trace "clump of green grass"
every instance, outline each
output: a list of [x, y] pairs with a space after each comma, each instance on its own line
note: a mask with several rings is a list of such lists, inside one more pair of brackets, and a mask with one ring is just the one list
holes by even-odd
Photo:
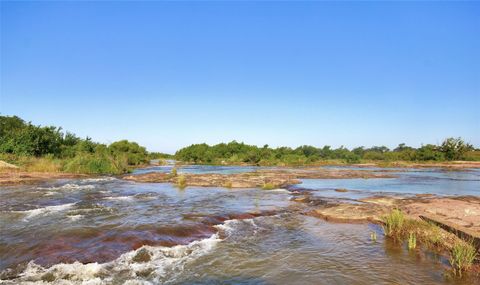
[[174, 167], [171, 172], [171, 175], [175, 177], [178, 175], [177, 169], [178, 168]]
[[431, 245], [437, 246], [441, 244], [443, 240], [442, 231], [442, 229], [434, 224], [432, 223], [427, 223], [428, 232], [427, 239], [426, 241]]
[[402, 235], [405, 218], [404, 214], [398, 209], [394, 209], [387, 215], [383, 218], [384, 225], [383, 227], [385, 235], [391, 237], [397, 238], [401, 236]]
[[450, 264], [451, 264], [454, 275], [457, 275], [461, 277], [463, 272], [471, 267], [477, 255], [476, 249], [472, 243], [473, 242], [457, 241], [454, 245], [451, 251]]
[[186, 186], [186, 177], [184, 175], [180, 175], [179, 177], [178, 175], [177, 182], [177, 186], [181, 188], [185, 188]]
[[409, 234], [408, 243], [408, 249], [411, 250], [416, 248], [417, 243], [416, 241], [416, 237], [415, 233], [411, 233]]
[[262, 187], [263, 190], [271, 190], [276, 188], [276, 186], [272, 183], [264, 183]]
[[373, 231], [370, 233], [370, 237], [371, 241], [374, 241], [374, 243], [377, 239], [377, 235], [375, 231]]

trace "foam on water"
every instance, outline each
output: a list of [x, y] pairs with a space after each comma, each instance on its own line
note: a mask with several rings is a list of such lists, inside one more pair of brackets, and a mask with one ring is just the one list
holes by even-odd
[[253, 234], [256, 234], [260, 228], [255, 222], [255, 219], [259, 219], [262, 217], [256, 217], [258, 218], [244, 219], [234, 219], [225, 221], [223, 224], [213, 226], [225, 234], [227, 238], [232, 237], [233, 233], [237, 231], [238, 227], [246, 227], [251, 228], [249, 229], [253, 231]]
[[113, 181], [117, 180], [117, 178], [111, 177], [103, 177], [99, 178], [91, 178], [83, 179], [80, 181], [89, 183], [102, 182]]
[[54, 190], [58, 191], [59, 190], [90, 190], [95, 188], [95, 186], [93, 185], [88, 184], [86, 185], [81, 185], [73, 183], [68, 183], [66, 184], [61, 186], [47, 187], [39, 187], [38, 189], [53, 191]]
[[[216, 233], [208, 238], [192, 242], [186, 245], [179, 245], [171, 247], [155, 246], [143, 246], [138, 249], [125, 253], [115, 260], [105, 263], [92, 263], [84, 264], [76, 262], [70, 264], [60, 263], [47, 268], [41, 266], [32, 261], [29, 262], [25, 270], [14, 280], [4, 280], [0, 283], [7, 284], [45, 284], [44, 279], [54, 280], [53, 284], [105, 284], [113, 282], [116, 277], [121, 275], [124, 284], [153, 284], [162, 283], [162, 280], [174, 280], [176, 274], [180, 274], [185, 264], [194, 259], [211, 251], [221, 240]], [[143, 276], [147, 271], [149, 276], [146, 281]], [[142, 259], [137, 258], [140, 254], [145, 257]]]
[[81, 219], [85, 216], [83, 215], [68, 215], [68, 218], [72, 221], [76, 221]]
[[76, 204], [77, 203], [69, 203], [65, 204], [52, 206], [48, 206], [40, 208], [28, 210], [20, 211], [13, 211], [11, 212], [17, 213], [21, 213], [26, 215], [23, 221], [27, 221], [31, 218], [41, 215], [46, 215], [56, 213], [62, 211], [64, 211], [70, 208]]
[[134, 197], [130, 196], [113, 196], [111, 197], [105, 197], [104, 199], [108, 200], [121, 201], [129, 201], [133, 200]]
[[279, 189], [263, 190], [266, 191], [274, 192], [285, 193], [289, 193], [291, 192], [285, 189], [277, 188]]

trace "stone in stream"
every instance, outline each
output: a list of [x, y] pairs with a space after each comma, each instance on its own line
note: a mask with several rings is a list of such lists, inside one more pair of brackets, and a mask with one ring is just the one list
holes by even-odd
[[132, 259], [132, 261], [139, 263], [149, 262], [151, 259], [151, 255], [150, 253], [147, 249], [143, 248], [141, 249], [140, 249]]

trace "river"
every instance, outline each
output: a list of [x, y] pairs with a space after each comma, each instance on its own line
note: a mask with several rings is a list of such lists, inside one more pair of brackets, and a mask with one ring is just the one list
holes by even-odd
[[[170, 184], [129, 182], [111, 177], [85, 179], [56, 180], [33, 185], [19, 185], [0, 188], [0, 283], [5, 284], [124, 284], [398, 284], [470, 284], [479, 280], [446, 278], [445, 272], [449, 260], [426, 250], [408, 251], [404, 246], [384, 238], [380, 226], [372, 224], [345, 224], [331, 223], [301, 214], [308, 205], [291, 201], [291, 194], [286, 190], [237, 189], [189, 187], [181, 189]], [[480, 195], [480, 174], [478, 170], [456, 171], [444, 171], [436, 169], [398, 169], [398, 178], [384, 179], [347, 179], [325, 180], [305, 179], [300, 186], [310, 189], [316, 196], [354, 199], [380, 193], [395, 195], [411, 195], [428, 193], [440, 195]], [[184, 166], [179, 172], [201, 173], [206, 172], [232, 173], [256, 170], [255, 167]], [[136, 174], [151, 171], [170, 172], [171, 165], [138, 170]], [[369, 240], [372, 232], [377, 232], [377, 241]], [[336, 192], [336, 188], [347, 188], [349, 192]]]

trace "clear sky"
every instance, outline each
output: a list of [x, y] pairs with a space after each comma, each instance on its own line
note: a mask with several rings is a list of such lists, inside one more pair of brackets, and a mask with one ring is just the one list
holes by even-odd
[[17, 115], [36, 124], [52, 124], [104, 143], [124, 138], [137, 141], [152, 151], [173, 152], [179, 148], [194, 143], [206, 142], [210, 144], [235, 140], [251, 144], [276, 146], [323, 145], [339, 146], [384, 145], [393, 147], [402, 142], [415, 146], [425, 143], [440, 143], [445, 137], [459, 136], [480, 147], [480, 2], [337, 2], [18, 2], [1, 1], [0, 111], [1, 115]]

